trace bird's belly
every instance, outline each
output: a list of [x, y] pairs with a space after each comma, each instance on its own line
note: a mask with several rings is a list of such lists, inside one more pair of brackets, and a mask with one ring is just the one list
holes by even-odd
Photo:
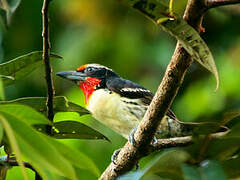
[[125, 102], [130, 100], [125, 98], [124, 98], [113, 92], [107, 90], [101, 89], [99, 89], [92, 94], [87, 106], [87, 109], [92, 113], [93, 117], [107, 126], [120, 134], [124, 137], [127, 138], [132, 128], [136, 127], [138, 124], [139, 120], [141, 120], [146, 110], [146, 108], [142, 109], [142, 107], [138, 105], [136, 104], [138, 103], [133, 103]]

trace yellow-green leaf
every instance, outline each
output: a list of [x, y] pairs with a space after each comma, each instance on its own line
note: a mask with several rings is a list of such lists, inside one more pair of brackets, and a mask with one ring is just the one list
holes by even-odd
[[[67, 98], [63, 96], [55, 96], [54, 99], [54, 103], [53, 108], [55, 113], [58, 112], [76, 112], [80, 115], [89, 114], [88, 110], [78, 105], [67, 100]], [[45, 97], [28, 97], [26, 98], [21, 98], [10, 101], [4, 101], [0, 102], [0, 105], [7, 104], [23, 104], [29, 106], [33, 108], [39, 112], [46, 112], [46, 102], [47, 98]]]
[[[32, 52], [28, 54], [18, 57], [12, 60], [5, 63], [0, 64], [0, 75], [7, 77], [8, 76], [9, 76], [15, 79], [13, 80], [8, 78], [4, 78], [3, 81], [4, 86], [10, 85], [23, 78], [30, 74], [33, 71], [41, 65], [42, 61], [42, 52], [40, 51], [35, 51], [37, 52]], [[50, 56], [50, 60], [61, 59], [61, 57], [55, 54], [51, 54]]]

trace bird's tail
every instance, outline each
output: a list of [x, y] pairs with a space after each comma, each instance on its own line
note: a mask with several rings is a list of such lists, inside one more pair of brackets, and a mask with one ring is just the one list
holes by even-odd
[[177, 119], [175, 115], [175, 118], [167, 116], [165, 116], [162, 120], [157, 132], [157, 138], [162, 138], [179, 137], [202, 134], [206, 134], [218, 132], [223, 132], [228, 130], [229, 129], [225, 126], [221, 126], [218, 124], [214, 122], [193, 123], [187, 122], [182, 122]]

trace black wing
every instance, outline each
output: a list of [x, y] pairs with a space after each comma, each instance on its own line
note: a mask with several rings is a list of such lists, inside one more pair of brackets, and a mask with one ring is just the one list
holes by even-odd
[[[110, 90], [119, 94], [123, 97], [126, 97], [132, 99], [141, 99], [142, 102], [146, 105], [150, 105], [151, 102], [153, 97], [153, 93], [147, 89], [136, 83], [132, 82], [132, 81], [121, 78], [112, 78], [114, 79], [109, 79], [106, 83], [107, 88]], [[177, 118], [175, 114], [169, 109], [168, 110], [166, 114], [166, 115], [172, 119], [177, 120]]]
[[153, 93], [147, 89], [136, 83], [132, 82], [132, 81], [121, 78], [111, 78], [113, 79], [109, 79], [106, 83], [107, 88], [110, 90], [119, 94], [123, 97], [126, 97], [132, 99], [141, 99], [145, 104], [149, 105], [153, 97]]

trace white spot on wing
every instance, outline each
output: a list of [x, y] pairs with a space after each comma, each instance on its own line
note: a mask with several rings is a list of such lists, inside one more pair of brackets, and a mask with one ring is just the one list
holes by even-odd
[[138, 88], [122, 88], [121, 91], [124, 92], [149, 92], [150, 94], [150, 91], [146, 89]]

